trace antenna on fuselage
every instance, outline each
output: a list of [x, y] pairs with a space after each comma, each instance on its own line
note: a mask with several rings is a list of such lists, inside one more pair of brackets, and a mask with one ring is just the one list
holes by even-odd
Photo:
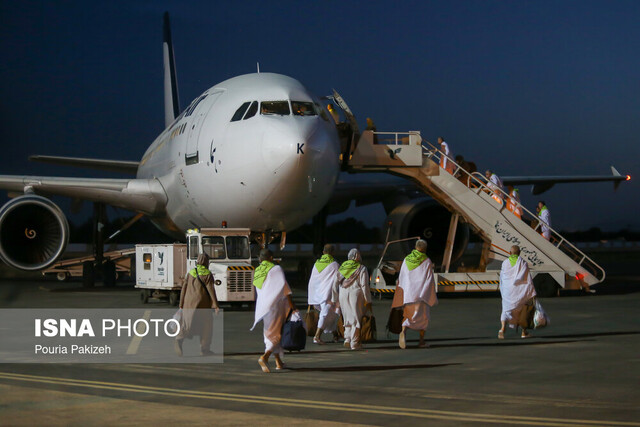
[[257, 72], [259, 75], [260, 71], [260, 66], [258, 61], [257, 63]]

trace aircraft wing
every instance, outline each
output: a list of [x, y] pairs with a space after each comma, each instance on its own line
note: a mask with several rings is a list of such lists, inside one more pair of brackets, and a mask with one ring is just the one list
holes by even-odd
[[102, 179], [51, 177], [23, 176], [0, 175], [0, 189], [19, 194], [32, 192], [39, 195], [48, 196], [62, 196], [107, 204], [125, 209], [150, 215], [158, 215], [163, 213], [167, 202], [167, 196], [160, 182], [155, 179]]
[[511, 177], [505, 176], [501, 178], [505, 185], [532, 185], [532, 194], [537, 195], [542, 193], [548, 190], [556, 184], [561, 183], [597, 182], [603, 182], [610, 181], [614, 182], [614, 189], [616, 189], [622, 181], [630, 180], [630, 175], [622, 175], [611, 165], [612, 175], [606, 175], [572, 176], [515, 176]]
[[33, 155], [28, 158], [31, 161], [67, 166], [78, 167], [101, 170], [116, 172], [126, 173], [135, 175], [140, 162], [134, 161], [107, 160], [101, 159], [79, 158], [57, 156], [37, 155]]

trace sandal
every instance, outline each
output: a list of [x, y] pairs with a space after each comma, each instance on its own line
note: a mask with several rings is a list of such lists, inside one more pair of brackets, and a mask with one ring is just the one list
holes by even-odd
[[500, 330], [498, 332], [498, 339], [504, 339], [504, 331]]
[[406, 342], [405, 333], [403, 330], [399, 335], [399, 346], [401, 349], [405, 349], [406, 347]]

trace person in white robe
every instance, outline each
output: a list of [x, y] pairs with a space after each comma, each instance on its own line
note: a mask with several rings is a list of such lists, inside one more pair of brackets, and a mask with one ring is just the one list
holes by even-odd
[[539, 201], [538, 206], [538, 215], [541, 222], [541, 233], [546, 240], [550, 240], [551, 236], [551, 220], [550, 213], [544, 201]]
[[342, 312], [344, 327], [344, 346], [349, 347], [353, 350], [359, 350], [362, 346], [360, 340], [361, 321], [366, 309], [371, 309], [371, 295], [369, 285], [369, 277], [368, 272], [365, 266], [361, 264], [361, 253], [355, 248], [348, 253], [348, 259], [340, 267], [333, 288], [332, 302], [339, 302], [340, 308]]
[[507, 188], [507, 193], [509, 197], [507, 204], [507, 209], [513, 213], [520, 219], [522, 215], [522, 208], [520, 202], [519, 190], [510, 185]]
[[486, 186], [492, 192], [491, 196], [497, 203], [502, 204], [503, 202], [503, 194], [504, 188], [503, 183], [500, 177], [496, 174], [490, 170], [486, 170], [485, 175], [487, 182]]
[[[519, 246], [512, 246], [510, 252], [510, 256], [503, 261], [500, 274], [500, 290], [502, 302], [501, 324], [501, 328], [498, 333], [498, 339], [504, 339], [505, 326], [509, 324], [510, 328], [515, 328], [518, 323], [520, 313], [526, 303], [536, 296], [532, 278], [527, 262], [520, 257], [520, 250]], [[521, 337], [526, 338], [530, 336], [527, 330], [523, 328]]]
[[253, 285], [256, 287], [257, 299], [252, 331], [261, 320], [263, 324], [263, 334], [265, 346], [265, 353], [257, 360], [264, 373], [269, 373], [268, 360], [272, 352], [275, 357], [277, 370], [284, 369], [284, 363], [282, 362], [283, 350], [280, 345], [282, 336], [282, 328], [290, 311], [298, 313], [292, 300], [290, 288], [286, 280], [283, 269], [273, 263], [273, 253], [268, 249], [262, 249], [259, 256], [261, 264], [255, 269]]
[[336, 331], [338, 317], [340, 312], [338, 304], [332, 302], [332, 290], [338, 273], [339, 265], [334, 258], [334, 245], [328, 244], [324, 246], [322, 257], [315, 262], [308, 285], [308, 304], [314, 306], [315, 309], [319, 311], [319, 316], [317, 328], [315, 336], [313, 340], [314, 344], [324, 344], [321, 338], [322, 333], [332, 333]]
[[419, 330], [420, 336], [419, 347], [427, 347], [424, 338], [425, 331], [429, 323], [431, 307], [435, 306], [438, 302], [434, 277], [434, 265], [426, 254], [427, 244], [426, 240], [418, 240], [413, 251], [403, 261], [399, 275], [397, 288], [399, 288], [392, 304], [392, 308], [403, 307], [403, 317], [402, 330], [399, 336], [399, 348], [406, 349], [406, 329]]
[[452, 161], [453, 156], [451, 153], [448, 143], [446, 143], [442, 137], [438, 137], [438, 142], [440, 146], [440, 150], [442, 153], [440, 160], [440, 166], [448, 172], [452, 174], [454, 169], [454, 165]]

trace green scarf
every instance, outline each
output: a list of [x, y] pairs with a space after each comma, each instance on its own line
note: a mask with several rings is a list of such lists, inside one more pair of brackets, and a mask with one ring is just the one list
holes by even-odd
[[421, 265], [427, 258], [426, 254], [414, 249], [410, 254], [405, 257], [405, 261], [409, 270], [411, 271]]
[[511, 255], [510, 255], [508, 259], [512, 267], [514, 267], [517, 262], [518, 258], [518, 255], [513, 254]]
[[328, 266], [332, 263], [334, 262], [334, 257], [328, 254], [324, 254], [315, 264], [316, 270], [317, 268], [318, 273], [320, 273]]
[[352, 260], [347, 260], [340, 266], [339, 271], [344, 277], [348, 279], [360, 266], [361, 265], [359, 262]]
[[269, 271], [273, 268], [275, 264], [269, 261], [265, 260], [255, 269], [253, 284], [256, 288], [261, 289]]
[[197, 265], [195, 269], [190, 270], [189, 274], [195, 278], [197, 278], [197, 276], [205, 276], [211, 274], [210, 272], [205, 266], [201, 265]]
[[547, 205], [543, 206], [540, 210], [538, 214], [538, 216], [541, 216], [542, 212], [546, 210], [548, 210], [546, 206]]

